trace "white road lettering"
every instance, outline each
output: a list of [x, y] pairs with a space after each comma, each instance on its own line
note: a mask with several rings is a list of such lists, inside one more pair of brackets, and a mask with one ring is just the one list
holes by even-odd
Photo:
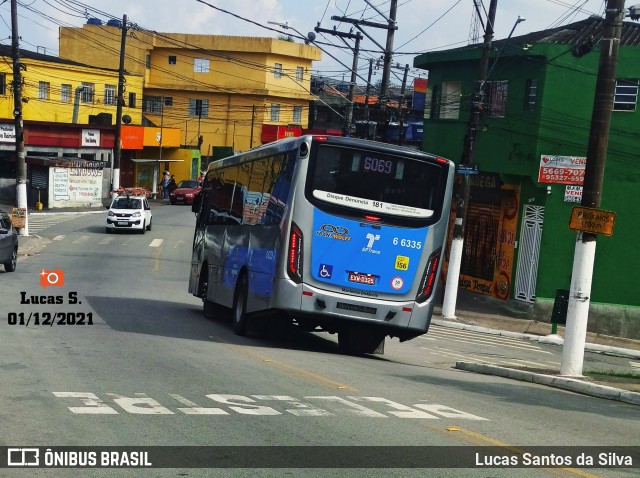
[[53, 392], [54, 396], [61, 398], [80, 398], [84, 405], [83, 407], [68, 407], [71, 412], [78, 414], [118, 414], [118, 412], [104, 403], [99, 397], [92, 393], [74, 392]]
[[208, 394], [207, 397], [213, 400], [226, 405], [233, 410], [241, 414], [252, 415], [281, 415], [281, 413], [270, 407], [255, 405], [249, 405], [246, 403], [256, 403], [256, 401], [246, 396], [225, 394]]
[[[186, 415], [233, 415], [232, 411], [241, 415], [264, 416], [274, 416], [289, 414], [298, 417], [334, 417], [338, 414], [368, 418], [385, 418], [396, 417], [406, 419], [454, 419], [484, 421], [488, 419], [441, 404], [420, 403], [409, 406], [382, 397], [334, 396], [306, 396], [300, 399], [287, 395], [255, 395], [247, 396], [231, 394], [207, 394], [206, 397], [218, 403], [218, 407], [204, 407], [178, 394], [167, 394], [182, 405], [174, 409]], [[175, 415], [175, 412], [143, 393], [138, 393], [132, 398], [113, 393], [106, 393], [114, 402], [127, 413], [139, 415]], [[54, 397], [80, 399], [83, 405], [67, 407], [71, 412], [77, 414], [105, 414], [114, 415], [119, 413], [93, 393], [85, 392], [53, 392]], [[386, 408], [378, 412], [360, 404], [367, 402]], [[271, 401], [274, 407], [259, 404], [260, 401]], [[317, 407], [313, 402], [322, 401], [322, 408]]]
[[380, 397], [355, 397], [351, 396], [347, 398], [357, 401], [367, 401], [383, 403], [398, 411], [388, 411], [387, 413], [394, 415], [401, 418], [437, 419], [437, 417], [396, 402]]
[[335, 396], [309, 396], [304, 398], [308, 399], [312, 399], [332, 401], [350, 408], [341, 408], [337, 410], [353, 415], [367, 417], [389, 418], [385, 415], [377, 412], [368, 408], [355, 403], [349, 401], [341, 397]]
[[303, 403], [292, 397], [288, 396], [264, 395], [251, 395], [258, 400], [276, 400], [286, 402], [287, 405], [295, 407], [292, 409], [286, 409], [285, 411], [296, 416], [334, 416], [334, 414], [322, 409]]
[[197, 404], [179, 395], [175, 394], [168, 394], [173, 398], [183, 404], [188, 406], [190, 408], [178, 408], [178, 410], [186, 414], [193, 415], [228, 415], [228, 413], [220, 408], [210, 408], [198, 406]]
[[458, 418], [470, 420], [487, 421], [487, 419], [474, 415], [449, 407], [439, 404], [415, 404], [414, 407], [422, 409], [441, 416], [445, 418]]
[[113, 397], [114, 402], [124, 409], [126, 411], [133, 414], [157, 415], [164, 414], [162, 415], [175, 414], [171, 410], [167, 409], [154, 399], [149, 397], [144, 394], [136, 394], [138, 397], [126, 397], [115, 394], [107, 394]]

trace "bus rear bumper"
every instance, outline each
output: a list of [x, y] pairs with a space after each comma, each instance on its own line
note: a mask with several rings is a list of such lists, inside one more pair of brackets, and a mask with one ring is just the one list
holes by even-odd
[[295, 284], [287, 279], [283, 279], [277, 288], [277, 308], [290, 314], [300, 322], [305, 322], [311, 326], [316, 325], [330, 332], [339, 331], [341, 325], [348, 323], [369, 327], [384, 329], [386, 335], [395, 336], [404, 341], [427, 332], [434, 304], [430, 301], [419, 305], [413, 301], [393, 301], [368, 297], [362, 297], [320, 289], [306, 284]]

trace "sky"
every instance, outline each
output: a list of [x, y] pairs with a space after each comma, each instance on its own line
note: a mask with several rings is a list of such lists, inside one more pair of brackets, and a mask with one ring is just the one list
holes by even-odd
[[[298, 37], [297, 31], [305, 35], [320, 23], [320, 28], [349, 32], [353, 25], [344, 22], [332, 21], [332, 15], [384, 24], [389, 13], [390, 1], [386, 0], [78, 0], [18, 0], [18, 28], [21, 48], [53, 55], [58, 55], [58, 26], [81, 27], [90, 16], [105, 21], [112, 18], [122, 19], [126, 13], [128, 21], [146, 29], [166, 33], [190, 33], [224, 35], [277, 37], [289, 34]], [[474, 0], [398, 0], [391, 82], [400, 85], [405, 65], [413, 66], [413, 59], [422, 52], [465, 46], [472, 35]], [[507, 38], [519, 17], [527, 19], [517, 24], [513, 36], [558, 26], [603, 13], [605, 2], [600, 0], [498, 0], [495, 24], [495, 40]], [[322, 60], [313, 64], [314, 73], [348, 81], [354, 54], [341, 39], [333, 35], [317, 33], [315, 42], [323, 51]], [[361, 51], [357, 73], [366, 80], [370, 58], [379, 59], [383, 52], [375, 42], [365, 36], [360, 45]], [[11, 12], [9, 0], [0, 0], [0, 41], [11, 45]], [[386, 42], [386, 28], [362, 27], [382, 47]], [[427, 77], [427, 72], [411, 68], [408, 78]], [[268, 22], [287, 23], [291, 28], [285, 30]], [[372, 84], [381, 78], [381, 69], [374, 72]], [[483, 35], [482, 26], [478, 26], [479, 41]], [[482, 0], [484, 9], [488, 9], [489, 0]], [[637, 4], [632, 0], [628, 0], [626, 6]], [[486, 11], [481, 17], [486, 20]]]

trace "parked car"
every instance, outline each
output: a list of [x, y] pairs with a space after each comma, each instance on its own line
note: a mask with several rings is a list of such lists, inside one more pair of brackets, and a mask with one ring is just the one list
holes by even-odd
[[146, 196], [119, 195], [114, 197], [108, 211], [106, 219], [106, 233], [110, 233], [117, 230], [135, 230], [142, 234], [147, 230], [151, 230], [152, 226], [152, 215], [149, 204]]
[[9, 215], [1, 209], [0, 212], [0, 263], [3, 264], [6, 272], [11, 272], [15, 271], [17, 263], [18, 247], [18, 235], [16, 230], [13, 226]]
[[198, 194], [201, 189], [199, 181], [195, 180], [182, 180], [177, 184], [177, 188], [169, 194], [170, 203], [173, 204], [181, 203], [182, 204], [192, 204], [195, 196]]

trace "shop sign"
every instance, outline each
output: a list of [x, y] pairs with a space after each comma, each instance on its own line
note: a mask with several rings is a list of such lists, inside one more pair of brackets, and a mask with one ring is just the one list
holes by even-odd
[[100, 130], [96, 129], [82, 129], [82, 137], [81, 146], [86, 147], [100, 147]]

